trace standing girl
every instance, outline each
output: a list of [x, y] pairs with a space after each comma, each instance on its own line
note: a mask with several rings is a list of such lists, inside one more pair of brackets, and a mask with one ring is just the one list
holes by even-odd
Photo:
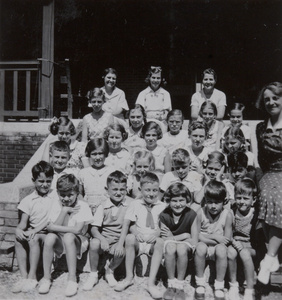
[[103, 111], [102, 107], [105, 102], [105, 96], [103, 91], [99, 88], [94, 88], [87, 93], [87, 97], [89, 102], [88, 106], [93, 108], [93, 112], [86, 115], [83, 118], [82, 141], [86, 143], [89, 140], [100, 137], [103, 137], [103, 133], [106, 127], [113, 123], [114, 123], [114, 119], [111, 113]]
[[218, 120], [222, 120], [224, 116], [225, 112], [226, 102], [226, 96], [223, 92], [216, 89], [215, 85], [217, 81], [217, 75], [213, 69], [210, 68], [203, 71], [202, 76], [202, 90], [193, 94], [191, 101], [191, 116], [192, 120], [196, 120], [198, 118], [199, 112], [201, 106], [205, 101], [209, 100], [215, 104], [217, 108], [218, 113], [216, 117]]
[[257, 107], [261, 109], [267, 113], [268, 117], [265, 121], [258, 124], [256, 129], [256, 133], [258, 144], [258, 161], [264, 174], [259, 183], [259, 200], [260, 206], [259, 219], [262, 221], [266, 238], [268, 242], [268, 248], [267, 253], [261, 262], [258, 276], [258, 280], [266, 285], [270, 277], [270, 273], [276, 271], [279, 267], [278, 251], [282, 243], [282, 158], [282, 82], [274, 82], [267, 85], [261, 91], [257, 103]]

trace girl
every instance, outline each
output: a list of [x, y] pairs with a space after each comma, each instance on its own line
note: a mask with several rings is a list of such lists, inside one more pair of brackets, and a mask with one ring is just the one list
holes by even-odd
[[164, 299], [186, 299], [184, 291], [184, 281], [188, 264], [188, 260], [192, 258], [194, 249], [198, 241], [198, 235], [197, 216], [196, 212], [191, 209], [187, 206], [191, 201], [191, 194], [188, 188], [181, 183], [173, 183], [167, 190], [164, 196], [164, 200], [168, 203], [168, 206], [159, 216], [160, 221], [161, 237], [165, 240], [164, 245], [164, 255], [165, 265], [168, 277], [168, 287], [163, 296]]
[[87, 93], [87, 97], [89, 101], [88, 106], [93, 108], [93, 112], [86, 115], [83, 118], [82, 141], [86, 143], [89, 140], [100, 137], [103, 137], [103, 133], [106, 127], [113, 123], [114, 123], [114, 119], [111, 113], [103, 111], [102, 107], [105, 102], [105, 96], [102, 90], [98, 88], [94, 88]]
[[136, 104], [134, 108], [130, 110], [128, 115], [129, 123], [129, 129], [127, 130], [128, 136], [128, 138], [124, 141], [124, 145], [129, 148], [130, 151], [133, 152], [140, 149], [145, 147], [145, 143], [143, 139], [140, 137], [142, 128], [145, 123], [146, 125], [146, 114], [144, 109], [141, 105], [137, 104]]
[[110, 68], [106, 68], [102, 77], [104, 81], [104, 86], [100, 89], [104, 92], [105, 96], [105, 102], [103, 105], [103, 110], [110, 113], [117, 118], [124, 120], [124, 115], [129, 108], [126, 100], [124, 91], [116, 87], [117, 73], [116, 69]]
[[104, 133], [104, 138], [108, 143], [109, 149], [109, 153], [106, 159], [105, 160], [105, 165], [107, 166], [111, 166], [111, 167], [124, 173], [124, 174], [128, 174], [129, 172], [130, 160], [131, 155], [130, 153], [126, 148], [122, 147], [122, 143], [127, 137], [127, 133], [122, 125], [118, 124], [110, 124], [106, 129]]
[[127, 184], [128, 186], [128, 190], [132, 198], [137, 198], [141, 196], [140, 189], [140, 180], [143, 175], [147, 172], [154, 172], [155, 168], [155, 160], [153, 155], [150, 151], [144, 150], [140, 150], [136, 152], [135, 152], [133, 156], [133, 166], [131, 175], [129, 175]]
[[157, 67], [151, 66], [147, 77], [145, 80], [145, 82], [150, 85], [144, 90], [140, 92], [136, 100], [136, 104], [141, 104], [145, 109], [147, 117], [150, 119], [161, 121], [165, 121], [167, 116], [168, 111], [170, 111], [172, 107], [171, 104], [171, 98], [169, 92], [162, 88], [161, 85], [166, 83], [163, 77], [162, 72], [162, 67]]
[[221, 134], [222, 142], [220, 143], [224, 144], [224, 136], [226, 132], [227, 131], [232, 127], [237, 127], [241, 129], [244, 135], [247, 144], [249, 149], [252, 149], [251, 140], [251, 128], [246, 124], [242, 124], [243, 118], [243, 112], [245, 108], [245, 106], [241, 103], [233, 103], [228, 112], [228, 115], [230, 119], [230, 125], [224, 127], [222, 131], [222, 136]]
[[90, 141], [89, 141], [85, 149], [85, 153], [89, 160], [90, 167], [84, 168], [79, 172], [78, 177], [81, 187], [80, 186], [81, 193], [90, 206], [94, 215], [96, 209], [101, 202], [105, 200], [105, 196], [106, 190], [105, 191], [107, 176], [112, 172], [116, 170], [111, 167], [105, 165], [105, 160], [109, 152], [109, 148], [107, 142], [102, 138], [96, 138]]
[[224, 138], [223, 153], [227, 155], [231, 153], [234, 153], [238, 151], [242, 151], [247, 155], [248, 159], [248, 167], [252, 169], [255, 165], [254, 154], [251, 152], [246, 150], [246, 141], [243, 133], [241, 129], [237, 127], [230, 127], [226, 132], [224, 136]]
[[218, 120], [222, 120], [224, 116], [225, 112], [226, 102], [226, 96], [223, 92], [216, 89], [215, 85], [217, 81], [217, 75], [213, 69], [210, 68], [203, 71], [202, 76], [202, 90], [193, 94], [191, 101], [191, 116], [192, 120], [196, 120], [199, 114], [199, 110], [201, 106], [205, 101], [209, 100], [215, 104], [217, 108], [217, 112], [218, 112], [216, 117]]
[[88, 166], [88, 160], [85, 156], [85, 143], [77, 141], [76, 138], [77, 136], [75, 127], [72, 121], [67, 117], [63, 116], [59, 118], [54, 117], [49, 127], [50, 132], [55, 138], [50, 142], [46, 144], [42, 158], [42, 159], [50, 163], [50, 146], [57, 140], [61, 141], [65, 141], [69, 145], [70, 149], [70, 158], [67, 164], [66, 168], [76, 169], [81, 169], [84, 167]]
[[167, 148], [170, 154], [172, 154], [172, 152], [178, 148], [181, 148], [186, 147], [184, 146], [188, 144], [188, 136], [186, 131], [181, 129], [183, 128], [182, 127], [184, 120], [183, 114], [181, 110], [177, 109], [174, 109], [168, 112], [167, 118], [168, 128], [168, 132], [164, 133], [163, 138], [157, 143], [160, 145]]
[[169, 153], [166, 148], [157, 144], [157, 141], [162, 138], [162, 131], [160, 127], [156, 122], [152, 121], [149, 121], [146, 125], [143, 126], [142, 131], [141, 137], [143, 137], [145, 141], [146, 145], [146, 149], [150, 151], [153, 155], [155, 159], [155, 172], [160, 178], [159, 177], [160, 181], [164, 173], [168, 172], [171, 170], [171, 166]]
[[220, 145], [221, 133], [224, 126], [223, 122], [216, 120], [217, 113], [217, 109], [215, 104], [214, 103], [210, 101], [205, 101], [201, 106], [199, 114], [205, 124], [206, 124], [207, 128], [207, 138], [204, 144], [214, 150], [218, 150], [220, 149]]
[[261, 91], [256, 106], [266, 112], [268, 117], [265, 121], [258, 124], [256, 129], [256, 133], [258, 144], [258, 160], [261, 168], [264, 174], [259, 183], [259, 191], [260, 189], [259, 199], [260, 207], [259, 218], [262, 222], [268, 245], [267, 253], [261, 262], [258, 276], [258, 280], [266, 285], [269, 281], [270, 273], [279, 269], [279, 260], [277, 255], [282, 242], [282, 184], [281, 186], [282, 178], [282, 82], [273, 82], [263, 87]]

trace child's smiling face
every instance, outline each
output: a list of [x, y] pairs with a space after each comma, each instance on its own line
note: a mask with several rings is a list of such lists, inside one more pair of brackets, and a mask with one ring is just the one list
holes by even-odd
[[140, 109], [134, 109], [130, 111], [129, 119], [131, 124], [133, 128], [138, 129], [140, 129], [142, 127], [144, 119], [143, 115]]
[[172, 135], [175, 135], [179, 133], [181, 129], [181, 127], [183, 122], [182, 117], [181, 115], [174, 115], [169, 117], [168, 124], [169, 130]]
[[71, 137], [71, 133], [69, 127], [70, 126], [66, 126], [60, 125], [58, 131], [58, 140], [60, 141], [64, 141], [68, 143], [70, 142]]
[[150, 78], [149, 80], [150, 84], [150, 88], [151, 87], [153, 91], [157, 91], [159, 89], [161, 82], [161, 72], [157, 72], [159, 73], [153, 73]]
[[179, 178], [182, 180], [183, 179], [188, 175], [189, 169], [189, 159], [187, 159], [187, 161], [182, 163], [174, 162], [172, 163], [174, 170]]
[[97, 149], [92, 151], [91, 150], [90, 157], [90, 163], [93, 168], [98, 169], [102, 169], [100, 168], [104, 167], [105, 155], [102, 149]]
[[237, 207], [239, 211], [242, 215], [247, 215], [251, 208], [253, 204], [254, 200], [252, 195], [244, 194], [236, 194], [235, 197], [235, 202]]
[[70, 191], [58, 191], [58, 194], [61, 202], [63, 206], [71, 207], [76, 201], [77, 199], [78, 193], [72, 190], [68, 190]]
[[219, 201], [208, 197], [205, 197], [205, 204], [207, 207], [208, 211], [212, 217], [215, 217], [219, 215], [223, 209], [224, 202], [223, 201]]
[[210, 124], [215, 118], [216, 117], [214, 111], [211, 107], [206, 107], [202, 110], [201, 114], [203, 119], [205, 123]]
[[141, 193], [146, 204], [150, 205], [156, 202], [157, 202], [159, 194], [159, 183], [157, 182], [145, 182], [147, 183], [143, 183], [141, 187]]
[[56, 172], [60, 172], [64, 170], [66, 167], [70, 156], [68, 152], [63, 151], [53, 150], [50, 159], [50, 163]]
[[102, 109], [102, 105], [103, 107], [104, 101], [100, 98], [92, 98], [89, 102], [91, 105], [93, 109], [93, 112], [97, 113], [101, 111]]
[[144, 139], [146, 143], [147, 148], [150, 149], [154, 149], [157, 145], [158, 136], [156, 131], [157, 130], [154, 129], [146, 131], [145, 136], [144, 134]]
[[110, 152], [116, 152], [120, 150], [121, 150], [122, 138], [122, 133], [119, 131], [118, 131], [111, 129], [109, 133], [108, 140], [108, 144]]
[[222, 167], [222, 165], [218, 162], [209, 162], [206, 168], [206, 171], [205, 172], [208, 177], [212, 180], [215, 180], [220, 171]]
[[140, 176], [142, 176], [146, 174], [146, 173], [150, 171], [150, 163], [148, 158], [139, 158], [135, 163], [135, 167], [136, 173]]
[[181, 196], [175, 196], [170, 199], [169, 205], [174, 215], [181, 215], [181, 214], [186, 207], [187, 205], [187, 199], [185, 197]]
[[192, 143], [192, 147], [195, 149], [197, 149], [203, 147], [203, 144], [206, 138], [206, 134], [204, 129], [200, 129], [200, 128], [192, 131], [190, 137]]
[[46, 177], [45, 173], [41, 172], [37, 178], [33, 180], [35, 187], [35, 188], [37, 192], [40, 196], [44, 196], [47, 195], [50, 189], [53, 178], [54, 177]]
[[244, 178], [245, 177], [247, 173], [247, 169], [245, 167], [241, 166], [237, 166], [236, 168], [232, 168], [231, 166], [231, 175], [235, 181], [236, 182], [240, 179]]
[[237, 109], [233, 109], [232, 111], [231, 109], [230, 116], [230, 121], [233, 126], [240, 126], [242, 124], [243, 116], [242, 111]]

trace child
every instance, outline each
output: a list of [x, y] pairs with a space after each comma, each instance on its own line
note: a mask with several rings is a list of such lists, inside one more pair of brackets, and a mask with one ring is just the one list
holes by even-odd
[[224, 280], [227, 267], [227, 247], [231, 241], [232, 231], [232, 224], [233, 220], [232, 213], [223, 207], [226, 201], [226, 189], [223, 183], [213, 180], [208, 183], [205, 187], [204, 196], [205, 202], [205, 206], [198, 211], [199, 242], [196, 247], [194, 260], [195, 264], [195, 278], [196, 282], [195, 299], [205, 299], [205, 283], [204, 272], [206, 264], [206, 260], [215, 260], [216, 270], [216, 277], [214, 286], [215, 292], [215, 299], [225, 299], [224, 292]]
[[187, 149], [189, 154], [191, 163], [190, 164], [190, 169], [194, 171], [196, 171], [200, 173], [204, 171], [203, 170], [202, 167], [204, 162], [206, 162], [208, 158], [208, 154], [212, 152], [210, 148], [205, 146], [204, 143], [207, 137], [207, 129], [206, 125], [202, 122], [196, 121], [194, 121], [189, 125], [188, 130], [189, 137], [191, 140], [191, 145], [188, 145], [184, 148]]
[[91, 233], [93, 237], [90, 243], [89, 255], [91, 271], [83, 287], [84, 290], [91, 290], [94, 285], [98, 283], [98, 271], [97, 271], [99, 260], [99, 256], [102, 252], [108, 254], [109, 259], [107, 260], [105, 270], [105, 278], [111, 287], [115, 286], [117, 282], [114, 277], [114, 271], [120, 264], [124, 258], [125, 253], [123, 245], [119, 243], [119, 240], [126, 210], [133, 199], [126, 196], [127, 177], [120, 171], [115, 171], [108, 176], [107, 181], [107, 200], [98, 207], [94, 216], [94, 220], [91, 226]]
[[105, 165], [116, 169], [126, 174], [128, 174], [130, 170], [129, 170], [131, 154], [130, 153], [126, 148], [122, 147], [122, 143], [127, 137], [127, 133], [122, 125], [118, 124], [110, 124], [106, 129], [104, 133], [104, 138], [108, 143], [109, 149], [109, 153], [106, 159], [105, 160]]
[[161, 121], [166, 120], [167, 114], [172, 108], [171, 103], [171, 98], [169, 92], [162, 88], [160, 84], [165, 83], [165, 79], [163, 78], [162, 71], [162, 67], [154, 67], [152, 66], [149, 70], [148, 76], [145, 81], [149, 86], [144, 90], [140, 92], [137, 98], [136, 103], [141, 105], [144, 107], [147, 117], [147, 118]]
[[[158, 199], [159, 193], [159, 178], [154, 174], [149, 172], [142, 176], [140, 181], [142, 197], [143, 198], [133, 201], [130, 205], [126, 213], [120, 239], [120, 243], [122, 246], [125, 240], [126, 258], [125, 257], [126, 270], [126, 277], [124, 281], [118, 283], [115, 287], [115, 291], [122, 291], [134, 283], [133, 280], [134, 276], [133, 271], [136, 254], [151, 254], [154, 250], [154, 245], [160, 234], [160, 229], [158, 223], [159, 215], [167, 205]], [[131, 222], [135, 225], [131, 229], [132, 233], [127, 235]]]
[[182, 129], [184, 118], [181, 110], [177, 109], [174, 109], [168, 112], [167, 118], [168, 128], [168, 132], [164, 133], [163, 137], [158, 142], [158, 144], [163, 146], [167, 148], [171, 155], [173, 151], [178, 148], [184, 148], [185, 146], [188, 142], [188, 136], [186, 131]]
[[172, 165], [173, 171], [166, 173], [163, 177], [160, 185], [160, 189], [163, 194], [170, 185], [179, 182], [183, 183], [187, 187], [191, 193], [198, 191], [202, 188], [201, 181], [203, 176], [195, 171], [190, 171], [189, 173], [190, 160], [188, 151], [184, 149], [176, 149], [172, 154]]
[[146, 125], [146, 114], [144, 109], [141, 105], [137, 104], [136, 104], [134, 108], [130, 110], [128, 115], [129, 129], [127, 130], [128, 136], [128, 138], [124, 141], [124, 145], [129, 148], [132, 154], [133, 152], [145, 147], [145, 140], [140, 137], [142, 128], [145, 123]]
[[90, 206], [94, 215], [97, 207], [105, 200], [106, 191], [105, 191], [107, 176], [115, 170], [111, 167], [105, 166], [105, 160], [108, 155], [109, 151], [108, 145], [106, 141], [102, 138], [96, 138], [88, 142], [85, 151], [87, 157], [89, 157], [90, 164], [91, 166], [83, 169], [79, 172], [78, 176], [81, 186], [81, 192], [84, 196], [84, 198]]
[[218, 113], [217, 116], [217, 120], [222, 120], [224, 116], [225, 112], [226, 102], [226, 95], [221, 91], [220, 91], [214, 87], [217, 81], [217, 74], [213, 69], [209, 68], [204, 70], [202, 74], [202, 90], [193, 94], [191, 101], [191, 116], [192, 120], [197, 120], [200, 108], [203, 103], [208, 100], [212, 101], [216, 105]]
[[154, 172], [155, 168], [155, 160], [151, 152], [148, 151], [143, 149], [134, 153], [133, 158], [133, 163], [132, 172], [128, 177], [128, 189], [129, 193], [133, 198], [137, 198], [141, 196], [140, 189], [140, 183], [141, 177], [145, 175], [148, 172]]
[[228, 111], [228, 115], [230, 119], [230, 125], [224, 127], [222, 131], [222, 137], [221, 135], [222, 140], [222, 144], [224, 144], [224, 136], [227, 130], [228, 130], [232, 127], [236, 127], [241, 129], [244, 135], [248, 149], [253, 149], [252, 145], [251, 144], [251, 128], [246, 124], [242, 124], [243, 118], [243, 111], [245, 110], [245, 106], [241, 103], [233, 103]]
[[[168, 277], [168, 287], [162, 298], [169, 300], [172, 299], [184, 300], [186, 299], [184, 291], [184, 280], [188, 264], [188, 260], [192, 258], [193, 251], [198, 241], [199, 231], [198, 233], [197, 214], [187, 206], [191, 201], [191, 194], [188, 188], [181, 183], [173, 183], [167, 190], [164, 196], [164, 200], [168, 203], [168, 207], [160, 214], [161, 237], [165, 240], [164, 245], [164, 255], [165, 265]], [[175, 276], [177, 270], [177, 279]]]
[[237, 280], [237, 257], [240, 257], [243, 264], [244, 273], [246, 281], [246, 288], [244, 294], [244, 300], [254, 300], [254, 271], [255, 271], [253, 259], [256, 253], [255, 236], [255, 232], [257, 224], [257, 213], [253, 205], [256, 199], [256, 195], [257, 193], [255, 184], [250, 178], [245, 178], [236, 182], [235, 187], [235, 199], [236, 207], [234, 211], [233, 238], [232, 243], [228, 248], [228, 260], [230, 284], [229, 295], [229, 300], [235, 300], [239, 299], [239, 286]]
[[207, 138], [204, 143], [205, 146], [212, 148], [212, 150], [219, 150], [220, 148], [221, 133], [224, 126], [223, 122], [216, 120], [217, 113], [217, 109], [215, 104], [214, 103], [210, 101], [205, 101], [201, 106], [199, 114], [200, 116], [203, 120], [207, 127]]
[[141, 137], [145, 139], [146, 145], [146, 149], [150, 151], [153, 155], [155, 159], [155, 172], [160, 178], [161, 179], [164, 173], [168, 172], [172, 169], [171, 168], [170, 158], [168, 150], [164, 147], [157, 144], [157, 141], [162, 138], [162, 133], [161, 129], [159, 125], [153, 121], [151, 121], [144, 125], [142, 129], [142, 133]]
[[49, 232], [46, 237], [43, 252], [43, 260], [44, 276], [40, 282], [38, 290], [40, 294], [45, 294], [49, 292], [51, 285], [51, 270], [54, 254], [59, 258], [65, 253], [68, 270], [68, 280], [65, 295], [69, 297], [74, 295], [77, 293], [78, 285], [76, 278], [76, 274], [77, 258], [80, 259], [83, 253], [87, 250], [89, 242], [87, 236], [88, 224], [93, 221], [93, 216], [89, 207], [85, 201], [78, 200], [79, 190], [79, 182], [73, 174], [66, 174], [59, 178], [57, 182], [57, 189], [59, 200], [54, 203], [49, 214], [49, 223], [47, 227]]
[[[44, 161], [41, 161], [32, 167], [32, 179], [36, 190], [23, 199], [18, 206], [18, 209], [21, 214], [19, 223], [16, 229], [15, 251], [16, 253], [18, 264], [22, 279], [13, 286], [12, 292], [16, 293], [23, 292], [29, 292], [37, 286], [36, 272], [40, 256], [40, 246], [44, 242], [47, 232], [44, 230], [47, 225], [49, 211], [55, 198], [55, 194], [51, 192], [50, 188], [54, 173], [52, 166], [48, 163]], [[28, 255], [29, 257], [29, 272], [28, 269]]]

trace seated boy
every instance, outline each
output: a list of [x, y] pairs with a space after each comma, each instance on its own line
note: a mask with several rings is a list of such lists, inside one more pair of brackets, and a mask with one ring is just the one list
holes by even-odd
[[[12, 292], [16, 293], [23, 292], [27, 292], [33, 289], [37, 286], [36, 272], [40, 256], [40, 245], [44, 242], [47, 232], [48, 231], [44, 230], [47, 225], [49, 211], [56, 196], [56, 192], [51, 192], [51, 187], [54, 171], [50, 164], [44, 161], [41, 161], [32, 168], [32, 179], [36, 190], [23, 199], [17, 207], [21, 214], [19, 223], [16, 229], [15, 251], [16, 253], [18, 264], [22, 279], [13, 286]], [[30, 267], [28, 273], [28, 255]]]
[[223, 207], [226, 200], [227, 191], [224, 184], [215, 180], [209, 181], [205, 188], [204, 196], [205, 206], [198, 211], [199, 242], [196, 247], [194, 260], [195, 264], [195, 278], [196, 282], [195, 299], [205, 299], [205, 283], [204, 272], [206, 265], [206, 260], [215, 260], [216, 270], [216, 277], [214, 286], [215, 290], [215, 299], [225, 299], [224, 290], [224, 282], [227, 266], [227, 247], [230, 243], [232, 232], [232, 225], [233, 217], [231, 212]]
[[[126, 278], [115, 286], [114, 291], [122, 291], [134, 283], [133, 280], [134, 262], [137, 254], [151, 254], [154, 250], [154, 246], [157, 239], [160, 235], [159, 220], [159, 214], [165, 209], [166, 205], [158, 199], [159, 193], [159, 180], [156, 174], [148, 172], [140, 179], [140, 185], [142, 197], [141, 199], [137, 199], [131, 203], [126, 212], [120, 240], [120, 245], [123, 245], [125, 240], [125, 245], [126, 255], [125, 259], [126, 271]], [[131, 233], [127, 235], [129, 228], [132, 223], [135, 225], [131, 227]]]
[[78, 200], [79, 190], [79, 183], [76, 177], [72, 174], [65, 174], [58, 179], [57, 184], [57, 190], [59, 197], [59, 201], [56, 201], [52, 207], [49, 216], [49, 224], [46, 226], [49, 232], [46, 237], [43, 252], [43, 258], [44, 278], [40, 281], [38, 291], [42, 294], [48, 293], [51, 286], [51, 270], [54, 254], [54, 252], [58, 258], [65, 254], [68, 268], [68, 281], [65, 293], [66, 296], [74, 296], [77, 292], [78, 284], [76, 280], [76, 274], [77, 258], [81, 258], [82, 254], [87, 250], [89, 243], [87, 235], [88, 225], [94, 220], [89, 205], [84, 201]]
[[126, 176], [120, 171], [115, 171], [108, 176], [107, 181], [107, 190], [108, 194], [107, 198], [97, 209], [94, 215], [94, 220], [91, 226], [91, 233], [93, 238], [90, 242], [89, 254], [91, 271], [83, 287], [84, 290], [91, 290], [94, 285], [98, 283], [98, 270], [99, 256], [103, 253], [107, 253], [109, 257], [106, 263], [105, 272], [105, 278], [111, 287], [115, 286], [117, 283], [113, 275], [114, 271], [120, 264], [124, 258], [125, 253], [123, 245], [119, 240], [126, 211], [133, 199], [127, 196], [126, 197], [127, 180]]

